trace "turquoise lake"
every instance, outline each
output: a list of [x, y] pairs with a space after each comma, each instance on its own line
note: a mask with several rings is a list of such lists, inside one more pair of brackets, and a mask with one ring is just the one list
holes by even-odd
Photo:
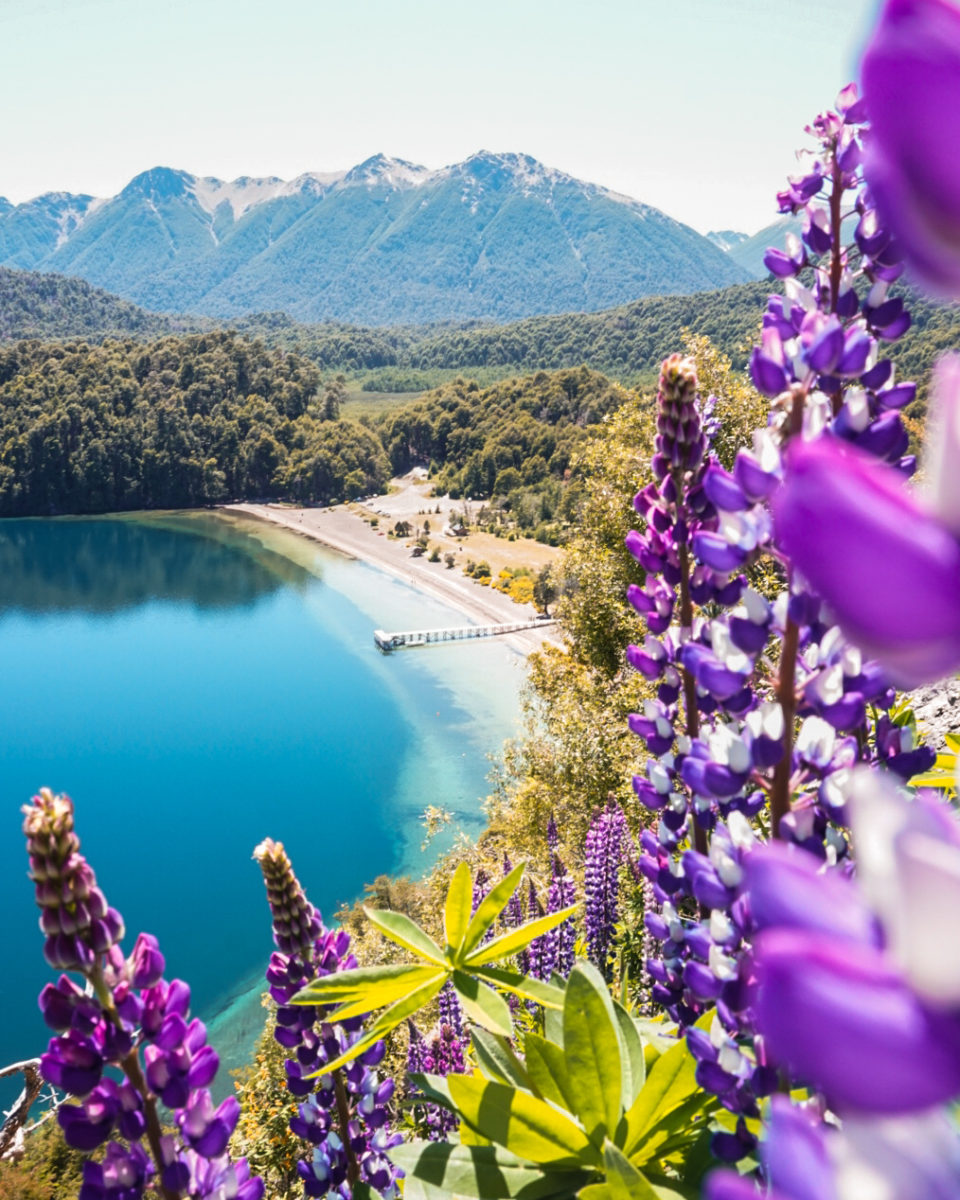
[[[0, 976], [0, 1064], [41, 1052], [48, 1037], [36, 1007], [36, 994], [47, 979], [21, 833], [19, 809], [41, 785], [73, 796], [78, 834], [109, 901], [125, 916], [128, 949], [140, 929], [159, 936], [169, 975], [185, 979], [227, 1067], [243, 1062], [263, 1021], [258, 984], [272, 947], [264, 887], [250, 853], [265, 835], [283, 841], [308, 894], [327, 919], [380, 873], [421, 873], [458, 830], [479, 833], [492, 755], [517, 728], [523, 660], [501, 642], [467, 642], [383, 655], [373, 646], [372, 630], [463, 623], [457, 614], [393, 578], [268, 525], [206, 513], [0, 522], [0, 894], [4, 971]], [[429, 803], [451, 811], [455, 822], [424, 851], [420, 814]]]

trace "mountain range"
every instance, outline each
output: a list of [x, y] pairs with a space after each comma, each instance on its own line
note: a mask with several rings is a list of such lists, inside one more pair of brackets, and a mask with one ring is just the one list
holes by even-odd
[[540, 313], [597, 310], [647, 295], [688, 293], [744, 282], [751, 274], [720, 246], [653, 207], [547, 167], [527, 155], [481, 153], [437, 171], [379, 154], [343, 173], [308, 173], [293, 180], [244, 177], [227, 182], [161, 166], [142, 173], [111, 199], [53, 192], [16, 206], [0, 198], [0, 265], [76, 276], [157, 312], [187, 312], [228, 319], [255, 311], [282, 310], [300, 321], [343, 320], [375, 325], [483, 318], [503, 320]]

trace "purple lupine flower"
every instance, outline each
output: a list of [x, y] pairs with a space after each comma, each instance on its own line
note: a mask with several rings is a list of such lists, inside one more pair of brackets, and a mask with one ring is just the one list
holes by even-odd
[[[465, 1039], [442, 1019], [430, 1036], [422, 1035], [413, 1022], [409, 1022], [408, 1072], [412, 1074], [432, 1074], [436, 1075], [459, 1074], [465, 1071]], [[450, 1135], [459, 1127], [459, 1120], [455, 1114], [440, 1106], [420, 1100], [416, 1105], [420, 1121], [425, 1128], [425, 1139], [432, 1141], [448, 1140]], [[414, 1089], [414, 1098], [420, 1094]]]
[[463, 1013], [460, 1003], [452, 984], [449, 980], [440, 993], [438, 999], [440, 1022], [449, 1026], [458, 1037], [462, 1038], [464, 1034]]
[[[519, 887], [513, 894], [510, 899], [503, 919], [508, 928], [518, 928], [524, 923], [524, 905], [521, 891]], [[504, 879], [514, 868], [508, 856], [504, 853], [502, 866]]]
[[472, 894], [471, 911], [474, 914], [489, 890], [489, 878], [485, 869], [481, 865], [478, 869], [474, 877]]
[[865, 168], [877, 205], [916, 275], [939, 294], [960, 299], [960, 168], [955, 151], [960, 133], [960, 11], [951, 0], [887, 0], [862, 62], [862, 76], [871, 125]]
[[[301, 1102], [289, 1123], [292, 1132], [312, 1147], [311, 1156], [300, 1160], [297, 1167], [307, 1197], [320, 1197], [332, 1192], [341, 1195], [360, 1179], [388, 1198], [398, 1196], [397, 1173], [386, 1152], [402, 1138], [389, 1130], [387, 1106], [394, 1092], [393, 1080], [380, 1081], [374, 1069], [384, 1057], [385, 1045], [379, 1041], [357, 1059], [332, 1074], [321, 1074], [324, 1064], [336, 1058], [361, 1035], [361, 1018], [331, 1024], [324, 1019], [328, 1011], [314, 1006], [291, 1004], [294, 995], [312, 978], [357, 966], [345, 930], [326, 930], [319, 913], [307, 899], [282, 844], [266, 839], [253, 851], [264, 877], [273, 920], [273, 936], [278, 949], [271, 957], [266, 975], [272, 999], [278, 1004], [275, 1039], [292, 1053], [285, 1063], [288, 1091]], [[346, 1127], [343, 1123], [344, 1107], [348, 1115]]]
[[752, 1181], [725, 1169], [708, 1175], [703, 1200], [760, 1200], [761, 1194], [772, 1200], [863, 1200], [868, 1196], [882, 1196], [884, 1200], [945, 1200], [960, 1193], [960, 1143], [954, 1125], [944, 1113], [936, 1111], [917, 1115], [873, 1121], [848, 1117], [839, 1128], [822, 1123], [814, 1106], [803, 1108], [791, 1104], [785, 1096], [772, 1099], [767, 1135], [760, 1145], [761, 1168], [768, 1187], [761, 1193]]
[[622, 809], [611, 796], [606, 807], [597, 813], [588, 831], [586, 840], [584, 878], [586, 939], [588, 956], [609, 981], [612, 977], [611, 953], [615, 928], [619, 918], [619, 872], [624, 859], [624, 840], [627, 835], [626, 822]]
[[774, 501], [777, 536], [796, 566], [829, 604], [843, 630], [859, 647], [882, 663], [895, 680], [909, 686], [937, 679], [960, 664], [960, 607], [953, 601], [960, 586], [960, 541], [946, 524], [911, 495], [899, 474], [836, 439], [825, 438], [793, 444], [789, 453], [787, 480]]
[[858, 850], [857, 883], [833, 873], [820, 879], [815, 863], [798, 850], [794, 859], [771, 849], [758, 849], [747, 859], [747, 893], [761, 929], [755, 948], [757, 1026], [771, 1055], [824, 1092], [832, 1107], [841, 1112], [896, 1114], [926, 1109], [960, 1095], [960, 962], [950, 951], [953, 913], [960, 898], [960, 821], [940, 800], [923, 794], [910, 801], [889, 776], [859, 768], [852, 778], [847, 802]]
[[[727, 471], [708, 455], [710, 423], [701, 422], [707, 444], [695, 468], [664, 470], [664, 455], [653, 461], [655, 480], [634, 501], [646, 527], [628, 537], [628, 548], [647, 575], [642, 587], [631, 587], [627, 598], [646, 622], [648, 638], [627, 651], [628, 664], [658, 685], [657, 696], [628, 721], [650, 755], [633, 778], [634, 792], [653, 823], [641, 831], [638, 868], [646, 883], [645, 930], [662, 950], [645, 956], [650, 998], [686, 1031], [700, 1083], [734, 1113], [750, 1116], [778, 1082], [753, 1018], [751, 953], [755, 930], [749, 901], [737, 888], [751, 840], [750, 821], [769, 806], [773, 834], [808, 850], [821, 863], [847, 863], [847, 782], [857, 762], [883, 762], [907, 772], [913, 755], [928, 764], [931, 752], [896, 734], [883, 714], [895, 700], [886, 672], [840, 632], [809, 578], [804, 579], [776, 539], [770, 504], [784, 477], [784, 449], [828, 435], [908, 476], [914, 467], [899, 411], [915, 397], [915, 386], [897, 381], [882, 348], [908, 330], [911, 316], [889, 287], [902, 271], [895, 239], [880, 219], [862, 179], [865, 107], [851, 85], [808, 129], [817, 143], [806, 167], [778, 197], [780, 209], [802, 217], [802, 240], [769, 257], [785, 293], [769, 298], [762, 336], [749, 364], [756, 386], [772, 398], [769, 424]], [[783, 564], [790, 586], [771, 602], [751, 589], [741, 572], [767, 553]], [[749, 1150], [752, 1139], [743, 1123], [714, 1139], [715, 1154], [732, 1160]], [[717, 1014], [709, 1034], [693, 1023], [713, 1006]], [[841, 222], [851, 217], [853, 245]], [[783, 678], [770, 680], [771, 661]]]
[[[208, 1089], [219, 1067], [218, 1055], [206, 1042], [206, 1029], [198, 1020], [189, 1021], [189, 988], [183, 982], [163, 980], [165, 965], [156, 937], [141, 933], [127, 960], [120, 949], [124, 921], [109, 907], [79, 846], [71, 800], [43, 789], [24, 810], [24, 829], [49, 963], [81, 973], [88, 987], [83, 990], [65, 975], [42, 990], [39, 1001], [45, 1021], [56, 1032], [40, 1062], [46, 1081], [74, 1096], [78, 1102], [60, 1105], [56, 1115], [68, 1146], [88, 1153], [107, 1143], [102, 1162], [84, 1164], [83, 1200], [135, 1200], [156, 1175], [166, 1198], [261, 1200], [265, 1188], [260, 1177], [251, 1178], [245, 1160], [231, 1161], [226, 1148], [239, 1116], [239, 1104], [231, 1097], [214, 1110]], [[163, 1134], [158, 1115], [158, 1102], [169, 1107], [178, 1134]], [[103, 1074], [108, 1068], [120, 1073], [120, 1080]], [[128, 1144], [110, 1140], [115, 1133]]]

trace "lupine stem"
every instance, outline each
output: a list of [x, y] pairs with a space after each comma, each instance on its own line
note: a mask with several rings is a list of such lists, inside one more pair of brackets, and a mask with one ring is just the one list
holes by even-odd
[[773, 837], [780, 837], [781, 822], [790, 810], [790, 782], [792, 766], [794, 720], [796, 707], [795, 674], [799, 640], [799, 627], [792, 618], [788, 618], [784, 636], [777, 689], [777, 698], [782, 711], [784, 727], [783, 742], [784, 748], [783, 755], [775, 769], [770, 798], [771, 821]]
[[153, 1095], [149, 1092], [136, 1049], [134, 1049], [121, 1061], [121, 1065], [130, 1082], [143, 1098], [147, 1139], [158, 1170], [158, 1187], [165, 1200], [181, 1200], [180, 1191], [171, 1191], [162, 1183], [163, 1157], [161, 1142], [162, 1135]]
[[841, 172], [837, 159], [837, 144], [834, 138], [831, 150], [832, 186], [829, 202], [830, 206], [832, 239], [830, 278], [830, 311], [835, 313], [837, 309], [843, 265], [841, 228], [842, 224], [841, 205], [844, 191]]
[[[158, 1188], [165, 1200], [181, 1200], [181, 1194], [166, 1187], [161, 1180], [164, 1163], [161, 1141], [162, 1134], [154, 1097], [148, 1086], [142, 1070], [137, 1050], [135, 1046], [119, 1063], [133, 1087], [142, 1097], [147, 1139], [158, 1171]], [[122, 1029], [111, 991], [103, 977], [99, 960], [90, 975], [90, 981], [104, 1014], [118, 1029]]]
[[[688, 631], [692, 630], [693, 616], [689, 585], [689, 555], [686, 543], [682, 541], [678, 547], [678, 553], [680, 576], [680, 618], [681, 628]], [[692, 739], [699, 735], [699, 713], [697, 704], [695, 680], [686, 667], [681, 667], [683, 681], [685, 708], [685, 726], [687, 735]], [[694, 846], [697, 851], [706, 854], [708, 849], [706, 832], [693, 817]]]
[[333, 1071], [335, 1095], [340, 1129], [340, 1134], [347, 1160], [347, 1179], [352, 1189], [359, 1178], [359, 1168], [351, 1142], [349, 1130], [349, 1122], [350, 1118], [348, 1102], [341, 1070]]

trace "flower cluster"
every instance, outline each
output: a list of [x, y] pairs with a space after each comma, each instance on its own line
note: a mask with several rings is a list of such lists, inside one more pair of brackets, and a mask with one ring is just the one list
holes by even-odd
[[[265, 1190], [261, 1178], [251, 1178], [245, 1159], [232, 1163], [226, 1149], [239, 1115], [239, 1104], [230, 1096], [215, 1108], [209, 1090], [219, 1066], [218, 1054], [207, 1044], [204, 1024], [189, 1015], [190, 989], [180, 980], [164, 980], [165, 961], [154, 936], [141, 933], [128, 959], [119, 948], [125, 930], [119, 912], [108, 906], [93, 871], [80, 852], [71, 799], [43, 789], [24, 810], [24, 829], [48, 963], [83, 976], [83, 988], [65, 974], [42, 990], [39, 1003], [45, 1021], [55, 1034], [40, 1062], [45, 1080], [80, 1101], [59, 1107], [57, 1118], [69, 1146], [88, 1152], [108, 1143], [102, 1162], [84, 1164], [82, 1200], [137, 1200], [149, 1185], [167, 1200], [232, 1197], [236, 1200], [260, 1200]], [[158, 1117], [159, 1103], [171, 1112], [175, 1133], [165, 1131]], [[120, 1069], [120, 1080], [104, 1073], [110, 1068]]]
[[[658, 396], [658, 436], [652, 466], [655, 481], [634, 500], [646, 526], [626, 539], [628, 548], [647, 573], [643, 588], [632, 586], [627, 598], [646, 621], [648, 638], [627, 650], [627, 661], [658, 689], [629, 723], [651, 756], [632, 782], [639, 801], [658, 823], [642, 831], [639, 868], [655, 906], [646, 911], [645, 928], [664, 950], [646, 963], [652, 998], [685, 1028], [700, 1082], [740, 1116], [757, 1116], [757, 1101], [776, 1086], [768, 1047], [757, 1033], [748, 953], [754, 932], [751, 907], [739, 888], [755, 822], [830, 865], [849, 857], [846, 805], [853, 771], [860, 762], [880, 764], [904, 778], [931, 765], [935, 755], [887, 714], [894, 700], [889, 654], [882, 667], [868, 656], [887, 645], [883, 636], [866, 638], [845, 607], [840, 583], [866, 554], [865, 523], [873, 531], [888, 515], [868, 506], [833, 538], [838, 521], [851, 517], [852, 501], [836, 503], [860, 470], [903, 478], [913, 471], [899, 410], [914, 398], [914, 385], [894, 383], [891, 365], [878, 352], [910, 327], [903, 303], [885, 290], [902, 269], [891, 233], [882, 228], [862, 179], [864, 109], [851, 86], [809, 129], [818, 142], [807, 168], [779, 197], [781, 211], [803, 215], [803, 236], [767, 256], [767, 265], [784, 283], [785, 294], [769, 298], [761, 344], [750, 359], [754, 383], [772, 399], [770, 423], [726, 471], [710, 454], [693, 364], [674, 357], [665, 361]], [[772, 557], [786, 586], [773, 598], [748, 585], [748, 575], [761, 554]], [[741, 1123], [736, 1136], [715, 1138], [716, 1153], [736, 1159], [750, 1149], [751, 1140]], [[688, 1028], [713, 1005], [717, 1011], [711, 1032]], [[874, 608], [889, 614], [889, 587], [875, 590]], [[953, 614], [937, 628], [946, 641], [960, 628]], [[922, 676], [926, 642], [908, 664]], [[855, 220], [851, 246], [842, 225]], [[905, 545], [918, 531], [910, 526], [901, 533]], [[916, 553], [932, 555], [928, 536]]]
[[619, 915], [620, 869], [625, 859], [627, 840], [629, 836], [623, 811], [611, 796], [606, 806], [597, 812], [588, 831], [585, 846], [584, 883], [585, 929], [588, 956], [609, 981], [612, 976], [611, 951]]
[[[815, 1094], [807, 1106], [776, 1098], [760, 1154], [762, 1180], [777, 1200], [854, 1200], [881, 1195], [892, 1200], [935, 1200], [960, 1193], [960, 1137], [946, 1107], [960, 1096], [960, 967], [954, 947], [953, 914], [960, 895], [960, 823], [955, 810], [928, 793], [911, 796], [902, 786], [918, 763], [914, 741], [885, 716], [874, 727], [876, 761], [856, 768], [839, 790], [856, 849], [856, 875], [792, 845], [755, 847], [745, 858], [740, 895], [753, 917], [754, 1025], [772, 1061]], [[960, 574], [960, 491], [956, 469], [960, 439], [960, 360], [954, 355], [941, 360], [936, 372], [924, 494], [912, 494], [887, 456], [848, 437], [791, 446], [785, 459], [785, 482], [775, 501], [776, 540], [830, 606], [845, 634], [899, 682], [913, 684], [937, 679], [960, 665], [960, 629], [955, 600]], [[864, 169], [890, 234], [916, 276], [941, 293], [960, 297], [960, 174], [948, 131], [960, 128], [960, 9], [946, 0], [886, 0], [862, 65], [871, 126]], [[708, 1200], [746, 1200], [757, 1195], [752, 1181], [721, 1171], [708, 1180]], [[881, 225], [875, 216], [863, 235], [872, 239]], [[866, 259], [877, 252], [857, 243]]]
[[[573, 919], [568, 919], [559, 926], [538, 938], [530, 947], [529, 975], [542, 980], [549, 980], [554, 972], [566, 979], [574, 965], [576, 936]], [[558, 854], [551, 852], [551, 877], [547, 893], [546, 912], [550, 914], [558, 912], [576, 902], [576, 887]], [[531, 918], [539, 914], [541, 907], [531, 880], [531, 893], [529, 907]]]
[[[427, 1036], [422, 1035], [413, 1022], [409, 1022], [409, 1040], [407, 1070], [411, 1073], [442, 1075], [465, 1072], [465, 1043], [459, 1005], [453, 990], [448, 986], [440, 995], [440, 1019], [433, 1031]], [[435, 1141], [446, 1140], [460, 1125], [456, 1115], [447, 1109], [432, 1103], [417, 1103], [419, 1123], [427, 1140]], [[446, 1018], [452, 1015], [455, 1024]]]
[[388, 1129], [388, 1105], [394, 1091], [393, 1079], [379, 1080], [375, 1068], [384, 1057], [385, 1047], [380, 1041], [348, 1065], [331, 1073], [323, 1073], [324, 1063], [331, 1062], [360, 1037], [361, 1018], [332, 1023], [324, 1019], [328, 1014], [314, 1006], [290, 1003], [301, 987], [315, 978], [357, 966], [345, 930], [327, 930], [314, 906], [308, 901], [282, 845], [267, 838], [253, 853], [262, 870], [273, 920], [273, 935], [277, 948], [266, 971], [271, 996], [277, 1004], [275, 1039], [292, 1054], [285, 1062], [288, 1091], [301, 1102], [289, 1125], [293, 1133], [311, 1145], [313, 1154], [297, 1164], [307, 1197], [335, 1194], [349, 1200], [355, 1182], [364, 1181], [387, 1198], [398, 1195], [397, 1174], [386, 1153], [402, 1139]]
[[[889, 775], [860, 767], [850, 785], [849, 810], [857, 848], [857, 880], [801, 850], [776, 843], [754, 848], [746, 859], [742, 888], [755, 920], [756, 1021], [770, 1055], [798, 1081], [816, 1090], [843, 1123], [840, 1133], [818, 1123], [816, 1110], [796, 1110], [783, 1101], [774, 1118], [764, 1155], [768, 1177], [786, 1198], [807, 1194], [790, 1190], [777, 1176], [785, 1170], [783, 1142], [797, 1150], [806, 1171], [819, 1160], [823, 1196], [854, 1200], [883, 1181], [884, 1195], [906, 1197], [954, 1195], [960, 1187], [960, 1139], [939, 1107], [960, 1094], [960, 973], [956, 956], [950, 954], [954, 908], [960, 896], [960, 818], [930, 793], [910, 798]], [[711, 1182], [711, 1200], [754, 1195], [751, 1187], [720, 1175]]]

